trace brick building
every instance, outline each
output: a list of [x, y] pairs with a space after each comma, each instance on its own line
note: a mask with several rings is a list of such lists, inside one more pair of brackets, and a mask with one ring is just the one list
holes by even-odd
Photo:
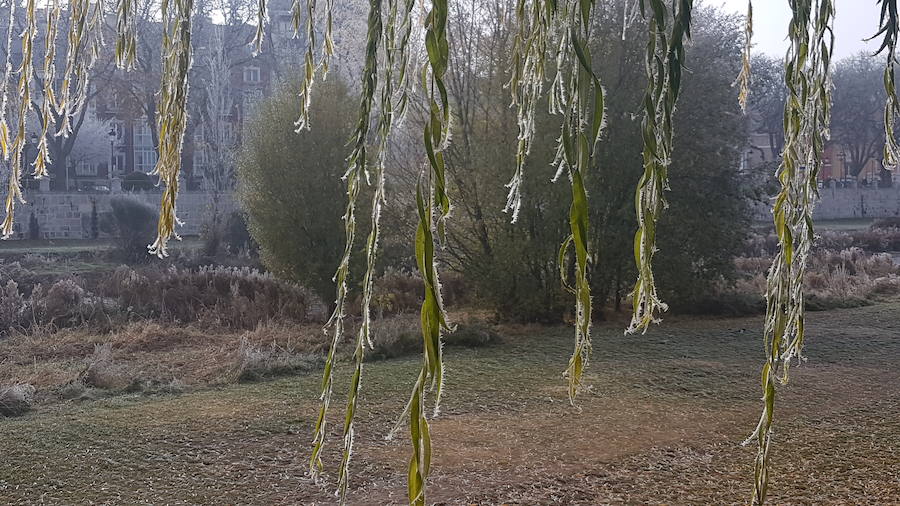
[[[124, 179], [138, 173], [149, 174], [154, 169], [157, 159], [156, 98], [160, 84], [160, 65], [159, 44], [162, 27], [158, 21], [139, 20], [138, 64], [135, 70], [127, 72], [114, 67], [114, 35], [111, 31], [105, 35], [106, 43], [92, 73], [87, 101], [83, 113], [72, 119], [77, 129], [71, 140], [52, 136], [50, 176], [43, 181], [33, 180], [30, 167], [23, 167], [24, 186], [31, 191], [63, 191], [107, 192]], [[183, 187], [188, 190], [205, 190], [210, 161], [208, 135], [209, 114], [207, 103], [211, 69], [207, 64], [211, 54], [219, 54], [227, 76], [221, 89], [227, 97], [221, 102], [226, 105], [219, 115], [229, 143], [235, 147], [239, 144], [244, 119], [253, 112], [256, 103], [269, 92], [279, 75], [298, 62], [306, 43], [301, 36], [294, 39], [288, 2], [273, 0], [270, 4], [270, 20], [263, 52], [254, 56], [250, 43], [257, 28], [249, 22], [214, 23], [210, 18], [196, 16], [193, 22], [194, 63], [190, 73], [189, 125], [185, 137], [182, 163]], [[42, 82], [42, 64], [45, 51], [46, 9], [37, 11], [37, 36], [34, 41], [34, 72], [37, 80], [32, 86], [34, 100], [39, 104], [43, 97]], [[67, 16], [63, 15], [57, 36], [55, 89], [60, 90], [67, 49]], [[24, 148], [24, 159], [30, 162], [36, 157], [41, 121], [29, 116], [27, 143]], [[10, 57], [14, 69], [18, 69], [22, 60], [21, 45], [18, 37], [14, 37]], [[20, 33], [25, 22], [18, 10], [13, 32]], [[12, 94], [9, 123], [14, 124], [15, 98]], [[14, 93], [18, 75], [13, 74], [9, 90]], [[0, 26], [7, 26], [8, 18], [0, 13]], [[110, 18], [106, 25], [108, 30], [115, 26], [115, 19]]]

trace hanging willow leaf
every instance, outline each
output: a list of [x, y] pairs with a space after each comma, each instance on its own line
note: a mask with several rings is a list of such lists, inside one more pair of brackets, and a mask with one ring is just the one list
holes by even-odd
[[[71, 119], [83, 103], [87, 88], [88, 76], [93, 63], [93, 58], [88, 54], [84, 54], [84, 48], [87, 42], [85, 32], [88, 27], [88, 17], [90, 5], [89, 0], [71, 0], [69, 10], [68, 47], [66, 61], [61, 87], [61, 96], [57, 106], [60, 110], [61, 122], [57, 129], [56, 136], [68, 136], [71, 132]], [[72, 98], [72, 83], [77, 80], [75, 99]]]
[[[344, 448], [338, 482], [338, 492], [342, 505], [346, 500], [346, 495], [349, 483], [349, 463], [351, 455], [354, 433], [353, 426], [360, 385], [366, 343], [372, 347], [371, 330], [371, 302], [374, 292], [378, 242], [380, 233], [380, 217], [385, 198], [385, 167], [389, 141], [394, 121], [394, 96], [395, 64], [397, 58], [408, 60], [408, 33], [404, 34], [397, 45], [397, 24], [399, 13], [399, 0], [389, 0], [387, 6], [388, 14], [383, 30], [384, 60], [382, 66], [382, 79], [378, 133], [379, 143], [375, 162], [372, 166], [375, 190], [372, 196], [370, 230], [366, 243], [367, 268], [363, 280], [361, 311], [362, 318], [354, 352], [355, 366], [350, 388], [344, 426]], [[407, 22], [412, 2], [407, 2], [403, 20]], [[369, 180], [371, 176], [367, 171], [366, 175]]]
[[93, 4], [90, 17], [88, 31], [91, 35], [91, 45], [90, 58], [93, 63], [99, 58], [101, 49], [105, 44], [103, 32], [103, 27], [105, 11], [104, 0], [96, 0]]
[[[301, 108], [299, 118], [295, 124], [297, 132], [310, 127], [309, 110], [311, 103], [311, 93], [317, 71], [314, 54], [316, 39], [315, 19], [316, 5], [316, 0], [306, 0], [306, 31], [307, 43], [304, 58], [304, 77], [301, 84], [300, 97]], [[292, 23], [294, 28], [295, 36], [299, 31], [301, 20], [300, 0], [294, 0], [292, 8]]]
[[[685, 59], [684, 41], [690, 37], [693, 0], [673, 0], [671, 13], [664, 0], [640, 0], [641, 13], [646, 17], [648, 4], [652, 17], [649, 23], [649, 35], [645, 61], [648, 83], [644, 101], [644, 115], [642, 123], [644, 172], [639, 181], [636, 192], [636, 205], [638, 226], [634, 241], [634, 254], [639, 275], [632, 293], [633, 309], [632, 321], [626, 332], [646, 331], [649, 325], [659, 321], [656, 314], [667, 310], [667, 305], [659, 299], [653, 275], [652, 262], [656, 249], [656, 228], [661, 212], [667, 205], [664, 193], [669, 189], [667, 172], [670, 163], [674, 136], [672, 119], [681, 87], [681, 74]], [[670, 14], [672, 19], [672, 26], [670, 34], [666, 28]]]
[[[324, 78], [327, 74], [334, 51], [333, 33], [333, 0], [326, 0], [325, 9], [325, 24], [321, 58], [318, 64], [314, 63], [314, 52], [316, 40], [316, 23], [315, 25], [316, 0], [307, 0], [306, 7], [306, 28], [307, 46], [304, 58], [304, 78], [301, 83], [300, 98], [300, 110], [298, 119], [295, 124], [297, 133], [310, 127], [309, 109], [311, 104], [311, 96], [317, 73], [321, 67]], [[292, 9], [292, 22], [296, 36], [299, 30], [301, 17], [299, 4], [300, 0], [293, 0]], [[371, 40], [367, 38], [367, 47]]]
[[325, 0], [325, 25], [323, 37], [322, 56], [321, 54], [320, 64], [323, 70], [323, 77], [327, 76], [330, 66], [330, 61], [334, 52], [333, 29], [333, 12], [334, 8], [333, 4], [333, 0]]
[[746, 113], [750, 93], [751, 69], [751, 47], [753, 32], [753, 13], [752, 0], [748, 0], [747, 13], [745, 18], [744, 39], [744, 46], [742, 52], [741, 70], [734, 84], [739, 85], [739, 95], [738, 100], [742, 111]]
[[[536, 0], [529, 3], [524, 0], [518, 0], [516, 11], [519, 24], [515, 40], [510, 80], [507, 85], [511, 89], [512, 103], [517, 109], [518, 130], [515, 173], [507, 186], [509, 192], [504, 212], [511, 212], [511, 222], [516, 223], [522, 203], [522, 186], [524, 182], [524, 166], [531, 147], [535, 132], [535, 111], [542, 94], [546, 71], [548, 46], [551, 41], [556, 13], [554, 3]], [[557, 66], [557, 73], [562, 69]]]
[[[396, 87], [398, 95], [397, 104], [394, 110], [394, 121], [398, 124], [402, 123], [405, 117], [408, 106], [410, 94], [410, 84], [412, 80], [408, 77], [414, 73], [410, 68], [411, 62], [409, 46], [413, 25], [412, 12], [415, 5], [415, 0], [406, 0], [402, 12], [402, 16], [399, 28], [400, 35], [397, 44], [398, 50], [395, 59], [397, 60], [396, 81]], [[393, 2], [400, 0], [390, 0]]]
[[22, 61], [19, 69], [18, 92], [20, 101], [16, 134], [13, 140], [11, 148], [12, 152], [8, 182], [8, 188], [5, 205], [6, 215], [2, 225], [3, 238], [9, 238], [13, 233], [14, 217], [16, 202], [24, 202], [20, 185], [22, 167], [24, 166], [23, 153], [26, 142], [26, 130], [27, 118], [31, 101], [31, 84], [33, 77], [33, 44], [37, 33], [36, 12], [35, 0], [27, 0], [25, 8], [25, 21], [26, 25], [21, 37]]
[[75, 88], [74, 95], [69, 97], [69, 85], [65, 91], [66, 95], [65, 110], [62, 124], [58, 130], [57, 135], [68, 136], [71, 130], [71, 119], [79, 114], [86, 102], [90, 83], [90, 73], [99, 58], [101, 48], [104, 44], [103, 35], [103, 13], [104, 5], [102, 0], [95, 2], [92, 9], [89, 0], [75, 0], [81, 3], [87, 19], [86, 34], [82, 34], [78, 43], [73, 48], [71, 40], [69, 46], [69, 54], [75, 62]]
[[[512, 211], [514, 222], [521, 206], [521, 189], [524, 165], [535, 131], [535, 107], [540, 98], [547, 67], [547, 51], [550, 46], [557, 47], [556, 72], [551, 87], [549, 105], [551, 113], [560, 114], [563, 118], [554, 164], [558, 169], [554, 182], [564, 173], [568, 173], [572, 190], [572, 202], [569, 215], [570, 234], [563, 242], [559, 251], [559, 265], [563, 285], [575, 295], [575, 349], [564, 374], [568, 382], [568, 397], [573, 404], [582, 383], [583, 373], [590, 357], [591, 298], [588, 267], [591, 257], [588, 247], [589, 215], [584, 177], [594, 158], [596, 146], [604, 124], [604, 90], [592, 67], [589, 45], [590, 22], [594, 4], [593, 0], [573, 0], [558, 2], [547, 0], [536, 0], [530, 3], [520, 0], [516, 10], [519, 26], [514, 49], [512, 75], [508, 85], [512, 91], [512, 103], [517, 106], [518, 138], [515, 174], [507, 186], [510, 190], [505, 211]], [[567, 280], [565, 263], [570, 247], [575, 251], [575, 281], [570, 285]]]
[[565, 372], [569, 398], [573, 402], [580, 388], [584, 371], [590, 356], [591, 295], [587, 272], [590, 255], [588, 248], [588, 209], [584, 176], [594, 157], [594, 151], [604, 124], [604, 93], [598, 78], [592, 69], [588, 42], [593, 1], [585, 0], [566, 2], [536, 1], [528, 5], [523, 0], [518, 3], [519, 30], [516, 42], [513, 71], [509, 85], [513, 92], [513, 102], [518, 108], [519, 141], [517, 148], [516, 171], [509, 185], [510, 191], [505, 211], [512, 211], [514, 221], [521, 206], [522, 169], [534, 134], [534, 111], [542, 89], [546, 66], [546, 52], [553, 36], [557, 36], [556, 76], [551, 87], [550, 112], [561, 114], [564, 119], [554, 164], [557, 168], [556, 180], [564, 172], [568, 173], [572, 188], [572, 202], [570, 210], [570, 236], [564, 240], [559, 253], [560, 268], [564, 278], [564, 262], [570, 245], [575, 251], [575, 282], [571, 287], [563, 278], [563, 282], [576, 296], [575, 349]]
[[11, 1], [9, 11], [9, 20], [6, 41], [6, 64], [2, 83], [0, 83], [0, 115], [0, 149], [4, 160], [9, 160], [9, 129], [7, 121], [9, 90], [9, 83], [11, 79], [12, 67], [11, 59], [12, 47], [12, 37], [14, 28], [16, 1]]
[[[269, 22], [267, 0], [257, 0], [257, 22], [255, 34], [251, 44], [253, 47], [253, 55], [256, 56], [262, 52], [262, 46], [266, 28]], [[298, 0], [294, 0], [292, 4], [292, 9], [296, 7]]]
[[753, 504], [763, 504], [767, 495], [769, 467], [769, 453], [773, 436], [773, 415], [778, 384], [787, 384], [791, 359], [801, 359], [804, 339], [804, 296], [802, 283], [813, 238], [812, 210], [818, 196], [817, 175], [822, 163], [822, 152], [829, 135], [831, 82], [830, 69], [833, 40], [832, 27], [834, 12], [831, 0], [798, 0], [791, 3], [794, 7], [788, 33], [791, 45], [785, 61], [785, 78], [789, 92], [784, 114], [784, 131], [785, 143], [777, 175], [782, 187], [773, 206], [775, 230], [779, 240], [779, 248], [768, 275], [766, 292], [767, 308], [764, 333], [766, 360], [762, 370], [763, 409], [758, 425], [745, 444], [755, 440], [758, 444], [753, 495]]
[[136, 36], [136, 23], [135, 0], [117, 0], [116, 12], [117, 16], [116, 20], [117, 34], [115, 53], [116, 63], [119, 68], [130, 70], [134, 68], [136, 61], [136, 49], [137, 45]]
[[450, 212], [450, 202], [447, 192], [445, 176], [445, 165], [443, 153], [450, 140], [451, 117], [449, 100], [444, 82], [444, 76], [449, 65], [449, 44], [446, 28], [448, 12], [448, 0], [435, 0], [426, 18], [425, 46], [430, 67], [430, 73], [426, 70], [423, 74], [423, 84], [428, 89], [429, 101], [429, 118], [424, 127], [424, 145], [431, 168], [432, 176], [429, 180], [434, 196], [438, 239], [444, 241], [444, 223]]
[[895, 124], [896, 118], [900, 113], [900, 100], [897, 95], [895, 78], [896, 50], [897, 43], [900, 32], [900, 21], [898, 17], [897, 0], [879, 0], [881, 7], [879, 30], [873, 38], [882, 36], [883, 40], [876, 54], [886, 53], [886, 62], [883, 80], [887, 97], [884, 110], [885, 146], [884, 145], [883, 163], [886, 169], [893, 169], [900, 165], [900, 149], [895, 132]]
[[443, 305], [435, 256], [435, 235], [443, 243], [445, 239], [444, 225], [450, 211], [450, 202], [446, 186], [444, 152], [450, 140], [450, 105], [444, 81], [450, 54], [447, 26], [449, 7], [447, 0], [434, 0], [425, 20], [425, 46], [429, 64], [423, 71], [423, 86], [428, 90], [429, 116], [424, 129], [424, 144], [430, 169], [418, 182], [416, 200], [419, 219], [415, 244], [417, 266], [424, 283], [424, 299], [421, 309], [421, 322], [423, 342], [423, 362], [408, 405], [410, 439], [413, 448], [408, 471], [408, 499], [410, 504], [424, 505], [426, 500], [426, 485], [431, 463], [431, 443], [425, 399], [426, 389], [431, 389], [434, 397], [433, 415], [438, 415], [443, 384], [442, 331], [451, 331]]
[[189, 88], [188, 78], [192, 60], [191, 25], [193, 13], [193, 0], [163, 0], [161, 11], [163, 22], [162, 57], [162, 74], [158, 116], [159, 140], [159, 158], [153, 172], [159, 176], [165, 187], [162, 197], [158, 227], [158, 236], [155, 242], [149, 246], [150, 253], [162, 257], [167, 256], [167, 241], [172, 237], [179, 238], [175, 232], [175, 225], [180, 223], [176, 215], [176, 203], [181, 165], [181, 151], [184, 135], [187, 125], [187, 104]]
[[45, 54], [42, 79], [43, 85], [43, 97], [41, 111], [42, 128], [37, 148], [37, 156], [33, 164], [34, 168], [33, 175], [37, 179], [47, 176], [47, 164], [51, 163], [48, 142], [51, 126], [55, 124], [55, 118], [51, 111], [56, 105], [54, 86], [55, 82], [55, 59], [56, 39], [60, 15], [59, 0], [53, 0], [51, 5], [47, 10], [46, 22], [47, 30], [45, 40]]
[[[335, 308], [325, 328], [333, 334], [326, 360], [320, 397], [321, 404], [314, 431], [313, 446], [309, 467], [310, 473], [316, 480], [323, 467], [321, 456], [326, 437], [326, 416], [330, 404], [333, 387], [333, 371], [337, 346], [343, 334], [345, 303], [348, 289], [349, 265], [355, 234], [356, 222], [355, 211], [363, 175], [367, 172], [368, 152], [368, 136], [372, 111], [378, 84], [378, 50], [382, 37], [382, 0], [370, 0], [365, 64], [362, 76], [362, 88], [357, 125], [351, 140], [354, 147], [349, 159], [348, 169], [343, 176], [347, 183], [347, 202], [343, 218], [345, 231], [345, 247], [334, 278], [337, 285], [336, 292]], [[345, 452], [342, 463], [339, 490], [342, 498], [346, 492], [347, 480], [346, 468], [349, 463], [349, 454], [352, 443], [352, 423], [358, 393], [359, 377], [355, 374], [352, 382], [345, 427]], [[357, 372], [361, 374], [362, 348], [366, 339], [357, 339]], [[366, 338], [361, 328], [359, 338]], [[369, 254], [374, 255], [374, 243]], [[371, 279], [372, 274], [367, 271], [367, 277]]]
[[423, 364], [412, 391], [411, 397], [406, 409], [408, 413], [410, 437], [413, 449], [408, 471], [408, 499], [410, 504], [424, 506], [426, 502], [426, 483], [430, 472], [431, 458], [431, 443], [425, 395], [428, 388], [434, 393], [434, 416], [438, 413], [443, 382], [443, 365], [441, 332], [452, 330], [447, 320], [442, 301], [438, 273], [435, 262], [435, 244], [433, 216], [436, 210], [432, 201], [437, 192], [435, 184], [427, 180], [434, 176], [433, 170], [429, 175], [420, 178], [417, 188], [416, 200], [419, 219], [415, 244], [417, 265], [424, 281], [425, 298], [421, 310], [421, 325], [423, 336]]

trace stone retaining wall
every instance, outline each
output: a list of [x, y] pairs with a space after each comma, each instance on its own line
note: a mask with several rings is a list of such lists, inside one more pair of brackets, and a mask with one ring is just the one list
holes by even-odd
[[[72, 192], [47, 192], [29, 191], [25, 193], [26, 204], [19, 204], [16, 209], [16, 235], [10, 239], [28, 239], [32, 215], [36, 218], [40, 237], [44, 239], [91, 239], [91, 217], [95, 206], [99, 217], [111, 212], [110, 199], [116, 196], [123, 196], [137, 199], [146, 202], [156, 208], [160, 205], [161, 192], [111, 193]], [[177, 229], [178, 234], [184, 236], [199, 235], [203, 226], [210, 218], [212, 211], [212, 195], [206, 192], [180, 192], [177, 202], [177, 215], [185, 224]], [[233, 197], [230, 193], [220, 195], [220, 212], [227, 217], [236, 207]]]
[[[831, 186], [820, 189], [820, 199], [816, 206], [814, 213], [814, 219], [822, 219], [883, 218], [900, 216], [900, 183], [892, 187], [882, 188], [875, 186], [841, 187]], [[755, 211], [756, 219], [766, 221], [771, 220], [770, 208], [763, 206], [758, 206]]]

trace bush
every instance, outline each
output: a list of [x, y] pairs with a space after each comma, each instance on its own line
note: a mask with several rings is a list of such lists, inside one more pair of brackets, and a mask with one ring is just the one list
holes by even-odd
[[[366, 354], [367, 360], [382, 360], [422, 353], [422, 340], [420, 322], [418, 318], [407, 316], [397, 316], [373, 322], [372, 336], [374, 348]], [[444, 346], [452, 346], [474, 348], [492, 345], [501, 342], [500, 336], [491, 329], [480, 324], [459, 324], [454, 332], [443, 335]]]
[[[541, 323], [560, 323], [572, 312], [572, 300], [560, 285], [558, 269], [549, 259], [551, 257], [538, 258], [531, 252], [520, 254], [513, 250], [503, 250], [502, 257], [486, 261], [481, 268], [466, 270], [467, 277], [473, 281], [479, 300], [494, 311], [499, 319], [503, 321]], [[599, 308], [595, 314], [599, 314]]]
[[40, 308], [34, 307], [36, 313], [40, 314], [40, 321], [56, 324], [60, 326], [60, 320], [71, 320], [80, 314], [85, 297], [85, 290], [75, 281], [71, 279], [64, 279], [53, 284], [44, 297], [40, 298], [32, 297]]
[[156, 209], [145, 203], [132, 198], [124, 197], [113, 197], [110, 202], [117, 236], [117, 247], [119, 255], [127, 262], [145, 262], [149, 260], [150, 256], [147, 251], [148, 246], [155, 240], [158, 217]]
[[132, 383], [133, 379], [125, 370], [123, 366], [114, 363], [112, 353], [112, 346], [109, 342], [101, 344], [95, 344], [94, 348], [94, 352], [87, 360], [87, 365], [79, 378], [78, 382], [86, 386], [109, 390], [120, 390], [126, 388]]
[[[0, 282], [6, 280], [6, 285], [0, 288], [0, 333], [12, 328], [26, 329], [33, 326], [47, 325], [62, 328], [91, 323], [106, 329], [134, 319], [152, 319], [178, 323], [198, 322], [202, 324], [240, 329], [252, 329], [269, 322], [323, 323], [327, 309], [318, 297], [297, 283], [278, 279], [270, 274], [246, 267], [205, 266], [195, 269], [168, 267], [157, 264], [136, 269], [123, 265], [95, 283], [88, 285], [80, 277], [58, 280], [47, 289], [38, 282], [24, 290], [15, 282], [5, 277], [6, 271], [0, 269]], [[5, 266], [16, 272], [28, 272], [15, 263]]]
[[[826, 250], [840, 251], [855, 247], [870, 252], [900, 251], [900, 229], [892, 226], [878, 227], [874, 226], [866, 230], [857, 230], [848, 232], [840, 231], [825, 230], [818, 233], [813, 244], [813, 249], [817, 251]], [[752, 234], [743, 244], [740, 255], [748, 257], [772, 257], [776, 254], [778, 247], [778, 240], [774, 233], [770, 232]]]
[[8, 387], [0, 387], [0, 415], [9, 417], [22, 415], [31, 409], [34, 401], [35, 388], [29, 384], [16, 384]]
[[275, 320], [301, 322], [322, 321], [324, 317], [324, 306], [318, 298], [303, 287], [295, 283], [276, 279], [272, 275], [248, 268], [206, 266], [196, 270], [156, 267], [138, 271], [123, 265], [101, 284], [99, 290], [101, 295], [115, 299], [120, 307], [131, 315], [146, 318], [155, 318], [182, 323], [198, 321], [235, 328], [251, 329], [260, 324]]
[[713, 293], [706, 297], [698, 298], [685, 305], [676, 305], [671, 310], [684, 314], [727, 316], [736, 317], [741, 316], [761, 314], [765, 313], [766, 309], [765, 301], [761, 293], [732, 291], [723, 290]]
[[[417, 313], [420, 309], [424, 296], [424, 284], [418, 272], [388, 267], [381, 276], [376, 279], [371, 309], [373, 317], [380, 318], [389, 315]], [[451, 307], [462, 303], [466, 295], [465, 283], [459, 274], [451, 272], [443, 272], [440, 277], [442, 299], [445, 307]], [[354, 314], [359, 309], [361, 296], [347, 308], [348, 314]]]
[[139, 171], [134, 171], [123, 177], [122, 184], [122, 189], [129, 192], [138, 191], [150, 191], [155, 185], [153, 178], [149, 175]]
[[323, 356], [298, 353], [293, 353], [272, 343], [267, 346], [252, 345], [245, 337], [241, 339], [236, 362], [235, 378], [239, 381], [256, 381], [267, 378], [312, 371], [322, 366], [324, 362]]
[[870, 225], [870, 229], [900, 229], [900, 217], [890, 217], [878, 219]]
[[870, 298], [887, 297], [897, 296], [900, 292], [900, 276], [891, 275], [888, 276], [877, 278], [873, 281], [868, 294]]
[[444, 336], [444, 341], [445, 345], [471, 348], [487, 346], [498, 344], [501, 340], [500, 335], [490, 328], [484, 325], [476, 323], [472, 324], [468, 323], [464, 324], [460, 323], [456, 327], [455, 331]]
[[228, 252], [235, 254], [245, 253], [255, 255], [258, 251], [258, 245], [251, 235], [248, 228], [246, 215], [242, 212], [238, 211], [234, 211], [227, 218], [222, 239]]
[[[326, 300], [333, 300], [334, 288], [332, 277], [345, 245], [342, 220], [346, 199], [342, 176], [346, 169], [346, 141], [350, 136], [356, 111], [347, 89], [337, 78], [320, 84], [310, 113], [315, 127], [298, 135], [294, 130], [296, 92], [296, 80], [292, 80], [259, 106], [257, 115], [248, 123], [238, 166], [238, 196], [246, 215], [252, 237], [259, 243], [261, 260], [268, 270], [283, 278], [299, 282], [310, 288]], [[360, 205], [356, 227], [357, 239], [365, 235], [366, 211]], [[359, 274], [364, 255], [354, 255], [355, 266], [350, 271]], [[360, 203], [369, 200], [360, 194]]]
[[[500, 319], [528, 321], [560, 321], [573, 312], [573, 296], [560, 288], [559, 243], [569, 235], [571, 191], [563, 176], [555, 186], [545, 184], [553, 175], [552, 162], [556, 153], [556, 136], [537, 136], [530, 148], [517, 224], [510, 224], [509, 215], [494, 211], [503, 209], [507, 195], [501, 186], [509, 180], [509, 172], [495, 170], [513, 163], [516, 145], [505, 135], [515, 128], [515, 118], [501, 94], [482, 93], [477, 97], [457, 95], [452, 99], [474, 101], [470, 118], [461, 117], [456, 129], [468, 129], [445, 155], [456, 214], [448, 225], [447, 260], [464, 273], [485, 306], [494, 309]], [[664, 193], [669, 205], [658, 226], [658, 253], [654, 258], [654, 273], [660, 297], [673, 306], [688, 306], [708, 296], [718, 284], [735, 276], [732, 260], [750, 229], [750, 199], [757, 189], [739, 169], [747, 128], [727, 86], [733, 79], [732, 66], [741, 49], [734, 39], [735, 20], [713, 10], [703, 10], [692, 43], [692, 72], [684, 74], [684, 94], [680, 100], [674, 128], [676, 139], [669, 174], [672, 191]], [[604, 139], [598, 144], [584, 183], [588, 196], [589, 229], [586, 234], [592, 257], [588, 267], [595, 318], [602, 318], [606, 306], [622, 306], [637, 277], [633, 251], [637, 221], [634, 193], [643, 172], [640, 155], [642, 140], [641, 122], [634, 119], [634, 105], [641, 103], [644, 85], [613, 87], [607, 90]], [[626, 40], [603, 24], [590, 38], [596, 64], [616, 74], [620, 82], [643, 83], [647, 79], [639, 62], [646, 48], [637, 40]], [[501, 90], [504, 76], [479, 69], [460, 78], [469, 78], [472, 89]], [[552, 131], [559, 122], [541, 110], [534, 119], [536, 131]], [[571, 282], [575, 271], [569, 266], [566, 278]], [[707, 119], [712, 117], [720, 119], [714, 124]]]
[[[814, 311], [868, 305], [872, 300], [900, 295], [900, 266], [894, 263], [892, 256], [886, 253], [869, 253], [858, 247], [851, 247], [840, 251], [816, 249], [810, 255], [804, 279], [807, 308]], [[741, 257], [734, 260], [736, 269], [743, 277], [729, 287], [718, 290], [710, 300], [698, 306], [699, 311], [721, 314], [739, 314], [743, 311], [763, 312], [765, 308], [763, 296], [766, 284], [766, 275], [771, 261], [769, 257]]]
[[36, 216], [34, 212], [32, 212], [29, 217], [28, 236], [29, 240], [35, 240], [40, 239], [40, 228], [39, 223]]
[[[853, 236], [845, 232], [831, 231], [824, 231], [817, 235], [813, 244], [813, 249], [832, 250], [840, 251], [852, 247], [855, 241]], [[773, 244], [772, 249], [766, 252], [773, 257], [777, 251], [777, 236], [773, 233], [771, 233], [768, 240]]]
[[22, 323], [26, 308], [25, 299], [19, 290], [18, 285], [15, 281], [9, 280], [0, 292], [0, 331], [5, 332], [12, 328], [18, 327]]
[[422, 347], [421, 327], [419, 319], [408, 316], [399, 316], [373, 321], [371, 330], [374, 349], [367, 351], [366, 359], [372, 361], [389, 359], [413, 354], [421, 351]]
[[20, 290], [27, 294], [33, 286], [41, 281], [41, 276], [36, 273], [23, 264], [32, 260], [37, 260], [37, 256], [27, 255], [20, 261], [6, 263], [0, 258], [0, 285], [4, 285], [13, 280], [18, 286]]
[[201, 233], [200, 233], [202, 244], [201, 253], [204, 258], [210, 258], [214, 257], [218, 254], [222, 244], [222, 236], [223, 234], [220, 223], [216, 223], [216, 221], [205, 223], [201, 228]]
[[90, 229], [90, 234], [92, 239], [98, 239], [100, 230], [99, 227], [99, 217], [96, 200], [92, 199], [91, 202]]

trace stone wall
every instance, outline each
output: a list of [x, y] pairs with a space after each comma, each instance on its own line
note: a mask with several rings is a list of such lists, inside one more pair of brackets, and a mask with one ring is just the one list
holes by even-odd
[[[814, 219], [822, 219], [883, 218], [900, 216], [900, 184], [885, 188], [875, 186], [839, 187], [833, 186], [820, 188], [820, 199], [815, 208]], [[771, 210], [765, 206], [759, 206], [756, 210], [756, 218], [765, 221], [771, 220]]]
[[[44, 239], [91, 239], [91, 217], [95, 205], [99, 218], [111, 212], [110, 201], [112, 197], [121, 196], [142, 200], [157, 209], [160, 204], [161, 192], [112, 193], [68, 192], [50, 192], [28, 191], [25, 195], [26, 203], [18, 205], [16, 209], [16, 235], [10, 239], [28, 239], [32, 215], [36, 218], [40, 237]], [[210, 218], [212, 211], [212, 195], [205, 192], [180, 192], [177, 202], [177, 215], [184, 225], [177, 228], [177, 234], [184, 236], [199, 235], [203, 226]], [[219, 209], [226, 216], [236, 208], [232, 194], [221, 194]]]
[[[25, 191], [26, 204], [20, 204], [16, 210], [16, 235], [10, 239], [24, 239], [29, 237], [29, 229], [32, 213], [36, 218], [41, 239], [87, 239], [91, 237], [91, 220], [92, 210], [95, 205], [99, 216], [110, 212], [110, 199], [115, 196], [129, 196], [146, 202], [154, 207], [159, 207], [161, 192], [111, 193]], [[900, 216], [900, 184], [888, 188], [879, 188], [875, 186], [845, 187], [827, 187], [820, 189], [820, 200], [815, 208], [814, 219], [882, 218]], [[181, 192], [178, 197], [178, 216], [185, 224], [177, 229], [180, 236], [199, 235], [204, 224], [209, 220], [212, 209], [212, 195], [205, 192]], [[220, 210], [224, 216], [229, 214], [237, 208], [232, 194], [221, 194]], [[760, 205], [755, 209], [756, 219], [766, 221], [771, 219], [770, 208]]]

